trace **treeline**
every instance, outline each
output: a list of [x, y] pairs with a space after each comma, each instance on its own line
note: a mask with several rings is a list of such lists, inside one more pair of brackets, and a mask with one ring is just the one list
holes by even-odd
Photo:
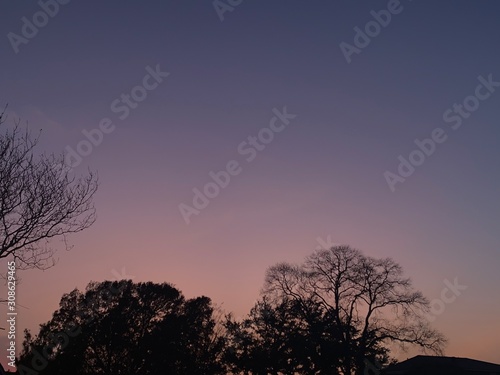
[[391, 359], [388, 347], [393, 342], [412, 345], [440, 353], [445, 343], [443, 336], [431, 328], [425, 318], [429, 303], [404, 275], [400, 266], [391, 259], [373, 259], [348, 246], [338, 246], [327, 250], [316, 251], [298, 265], [283, 263], [270, 267], [267, 271], [261, 298], [244, 319], [236, 320], [232, 315], [215, 308], [209, 297], [186, 299], [178, 289], [168, 283], [158, 284], [150, 282], [134, 283], [130, 280], [91, 282], [84, 292], [76, 290], [62, 296], [59, 308], [48, 323], [42, 324], [36, 337], [26, 330], [22, 353], [17, 360], [19, 374], [61, 375], [66, 374], [82, 375], [181, 374], [191, 375], [231, 374], [362, 374], [366, 363], [387, 364]]

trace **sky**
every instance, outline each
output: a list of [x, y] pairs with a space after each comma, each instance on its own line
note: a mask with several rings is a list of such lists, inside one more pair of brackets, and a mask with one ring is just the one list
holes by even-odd
[[[65, 1], [52, 5], [0, 0], [0, 106], [8, 105], [6, 126], [17, 118], [36, 133], [41, 129], [40, 150], [65, 154], [76, 176], [90, 168], [99, 172], [100, 186], [95, 198], [97, 221], [91, 228], [70, 238], [72, 249], [57, 252], [58, 265], [45, 271], [33, 270], [20, 272], [17, 346], [21, 347], [23, 328], [38, 331], [38, 325], [50, 319], [62, 295], [75, 288], [84, 289], [88, 282], [133, 277], [134, 281], [171, 282], [188, 297], [206, 295], [236, 316], [244, 316], [258, 299], [267, 267], [282, 261], [297, 263], [324, 243], [348, 244], [373, 257], [392, 257], [439, 310], [432, 324], [450, 339], [445, 354], [500, 363], [500, 271], [500, 199], [499, 141], [500, 59], [499, 3], [494, 1], [432, 0], [243, 1]], [[441, 295], [450, 284], [461, 285], [452, 302], [443, 303]], [[0, 347], [7, 345], [4, 331], [0, 331]], [[0, 264], [6, 270], [6, 258]]]

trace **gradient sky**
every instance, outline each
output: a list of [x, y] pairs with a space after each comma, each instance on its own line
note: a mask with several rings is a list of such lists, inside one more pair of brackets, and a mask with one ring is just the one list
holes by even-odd
[[[480, 75], [500, 81], [500, 3], [493, 1], [401, 1], [402, 11], [348, 64], [338, 44], [353, 43], [355, 26], [362, 28], [373, 18], [369, 11], [387, 9], [387, 1], [283, 1], [245, 0], [220, 20], [211, 1], [70, 1], [15, 54], [7, 35], [11, 32], [21, 35], [22, 17], [30, 19], [41, 9], [35, 2], [0, 1], [0, 6], [0, 106], [9, 103], [9, 123], [18, 116], [34, 130], [43, 129], [39, 149], [59, 153], [85, 139], [81, 131], [97, 128], [102, 118], [111, 118], [116, 127], [74, 171], [83, 174], [88, 166], [99, 172], [101, 186], [95, 199], [99, 218], [92, 228], [71, 238], [73, 250], [58, 252], [59, 263], [49, 271], [23, 271], [19, 297], [18, 348], [25, 326], [37, 332], [38, 325], [49, 320], [63, 293], [86, 286], [90, 280], [114, 279], [116, 272], [134, 276], [134, 281], [172, 282], [189, 297], [205, 294], [239, 317], [247, 312], [258, 297], [266, 268], [280, 261], [299, 262], [318, 246], [317, 237], [354, 246], [375, 257], [393, 257], [429, 299], [439, 298], [447, 280], [457, 280], [468, 287], [433, 323], [450, 341], [446, 354], [500, 363], [500, 233], [499, 107], [500, 89], [482, 102], [457, 131], [442, 120], [445, 111], [474, 93]], [[191, 204], [193, 187], [201, 189], [210, 179], [209, 172], [223, 170], [230, 159], [239, 161], [243, 171], [187, 225], [179, 212], [179, 203]], [[413, 140], [427, 138], [440, 126], [449, 136], [404, 183], [397, 184], [393, 193], [383, 177], [385, 171], [397, 172], [399, 154], [407, 157], [416, 147]], [[251, 163], [238, 153], [238, 145], [270, 124], [274, 107], [298, 115]], [[142, 82], [148, 67], [158, 65], [170, 75], [121, 121], [110, 104]]]

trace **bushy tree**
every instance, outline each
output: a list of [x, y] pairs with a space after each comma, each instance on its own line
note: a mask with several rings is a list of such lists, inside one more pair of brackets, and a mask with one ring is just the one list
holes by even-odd
[[229, 351], [228, 361], [234, 364], [234, 369], [254, 374], [263, 374], [281, 372], [287, 374], [299, 373], [308, 374], [364, 374], [365, 361], [383, 363], [389, 362], [389, 345], [393, 343], [418, 346], [423, 350], [441, 354], [446, 341], [440, 333], [431, 328], [425, 316], [429, 309], [429, 302], [421, 293], [413, 288], [411, 280], [403, 275], [402, 267], [391, 259], [377, 259], [366, 256], [359, 251], [348, 246], [337, 246], [330, 249], [317, 251], [306, 258], [305, 262], [299, 265], [280, 263], [268, 269], [262, 294], [263, 298], [242, 322], [228, 321], [229, 344], [233, 349]]
[[33, 338], [28, 331], [25, 335], [24, 348], [19, 359], [18, 370], [27, 372], [34, 368], [42, 375], [74, 374], [79, 375], [102, 374], [110, 375], [127, 374], [221, 374], [225, 373], [219, 360], [224, 345], [223, 338], [214, 334], [213, 308], [209, 298], [203, 297], [186, 300], [180, 291], [169, 284], [134, 283], [130, 281], [90, 283], [85, 293], [75, 290], [63, 296], [60, 306], [50, 321], [42, 325], [38, 335]]
[[322, 373], [335, 374], [338, 366], [338, 357], [332, 355], [338, 348], [337, 331], [334, 321], [323, 315], [323, 311], [315, 303], [302, 304], [299, 300], [285, 299], [278, 304], [270, 303], [264, 298], [252, 308], [249, 315], [240, 322], [236, 321], [230, 316], [227, 322], [227, 346], [226, 361], [232, 364], [231, 368], [235, 373], [270, 374], [315, 374]]

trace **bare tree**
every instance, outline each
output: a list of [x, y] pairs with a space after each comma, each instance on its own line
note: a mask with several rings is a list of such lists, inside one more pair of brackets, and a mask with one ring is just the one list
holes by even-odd
[[[54, 265], [54, 257], [55, 250], [51, 241], [56, 238], [62, 239], [66, 249], [68, 249], [67, 234], [79, 232], [91, 226], [95, 220], [95, 210], [92, 199], [98, 187], [96, 174], [89, 171], [85, 177], [75, 178], [55, 167], [64, 164], [64, 155], [57, 156], [34, 153], [39, 137], [33, 138], [28, 130], [21, 131], [18, 120], [12, 129], [6, 128], [0, 136], [0, 258], [12, 257], [16, 261], [18, 269], [27, 269], [32, 268], [45, 269]], [[3, 121], [4, 113], [0, 113], [0, 126]]]
[[393, 342], [403, 345], [414, 345], [426, 351], [441, 354], [446, 341], [440, 333], [430, 327], [425, 317], [429, 309], [429, 302], [420, 292], [413, 289], [411, 280], [403, 276], [402, 267], [390, 259], [377, 259], [365, 256], [359, 251], [348, 246], [337, 246], [327, 250], [319, 250], [310, 255], [303, 264], [296, 266], [284, 263], [279, 264], [268, 269], [263, 294], [279, 302], [290, 298], [306, 306], [312, 303], [317, 304], [331, 316], [340, 333], [338, 339], [342, 347], [341, 372], [346, 375], [363, 373], [365, 359], [372, 361], [387, 352], [387, 345]]

